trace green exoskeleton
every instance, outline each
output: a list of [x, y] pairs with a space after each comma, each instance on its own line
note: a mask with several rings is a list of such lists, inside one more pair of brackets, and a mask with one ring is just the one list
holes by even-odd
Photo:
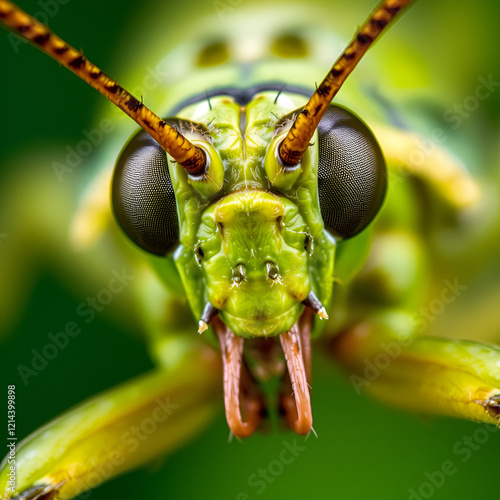
[[[255, 60], [253, 45], [229, 47], [220, 42], [197, 45], [199, 65], [206, 70], [201, 87], [199, 74], [168, 77], [172, 92], [165, 99], [163, 120], [67, 44], [7, 1], [0, 0], [0, 19], [100, 91], [141, 125], [119, 153], [111, 183], [111, 207], [119, 227], [138, 248], [133, 257], [145, 322], [159, 370], [98, 396], [66, 413], [25, 440], [17, 449], [15, 475], [7, 456], [0, 477], [0, 490], [5, 498], [70, 498], [117, 474], [153, 460], [195, 433], [221, 405], [221, 384], [228, 426], [236, 437], [248, 437], [265, 424], [269, 414], [277, 413], [296, 434], [311, 433], [311, 340], [332, 354], [348, 375], [356, 390], [364, 390], [393, 405], [423, 413], [451, 415], [495, 424], [500, 410], [500, 349], [479, 343], [421, 336], [421, 325], [415, 315], [430, 277], [418, 223], [409, 207], [420, 203], [414, 185], [422, 186], [451, 218], [478, 202], [478, 187], [453, 156], [440, 148], [415, 160], [415, 134], [394, 124], [364, 123], [362, 110], [377, 115], [355, 90], [344, 99], [361, 117], [333, 99], [366, 50], [409, 1], [385, 0], [371, 14], [314, 92], [314, 58], [305, 57], [305, 39], [288, 34], [276, 37]], [[110, 180], [108, 173], [97, 175], [72, 224], [71, 235], [78, 245], [93, 245], [108, 214], [106, 195]], [[153, 417], [155, 437], [136, 447], [132, 438], [122, 438], [135, 426]], [[284, 66], [294, 61], [294, 79], [283, 78]], [[184, 63], [193, 57], [193, 46], [180, 51]], [[459, 294], [461, 285], [451, 282], [447, 294]], [[324, 49], [327, 39], [316, 33], [315, 43]], [[111, 292], [128, 275], [117, 273]], [[77, 325], [68, 327], [67, 335], [75, 334]]]

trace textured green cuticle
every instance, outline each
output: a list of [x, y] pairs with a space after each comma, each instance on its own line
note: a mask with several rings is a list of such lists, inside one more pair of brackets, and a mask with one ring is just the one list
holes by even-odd
[[335, 242], [324, 233], [317, 192], [317, 146], [310, 147], [297, 170], [286, 172], [277, 164], [270, 164], [275, 158], [271, 151], [276, 145], [275, 125], [278, 120], [304, 104], [304, 97], [284, 93], [277, 98], [275, 92], [264, 92], [257, 95], [244, 107], [229, 96], [210, 98], [210, 107], [206, 102], [191, 105], [180, 113], [181, 117], [204, 125], [209, 135], [207, 149], [214, 148], [217, 162], [213, 181], [191, 179], [180, 165], [171, 162], [169, 168], [176, 195], [182, 244], [173, 257], [193, 313], [199, 318], [207, 301], [219, 310], [219, 316], [236, 335], [250, 337], [278, 335], [290, 329], [298, 320], [304, 309], [302, 302], [312, 289], [326, 306], [332, 291]]

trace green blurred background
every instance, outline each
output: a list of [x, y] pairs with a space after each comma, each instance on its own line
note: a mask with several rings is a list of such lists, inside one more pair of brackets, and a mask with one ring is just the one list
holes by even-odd
[[[227, 443], [228, 429], [222, 413], [203, 435], [162, 461], [101, 486], [90, 495], [94, 500], [114, 498], [239, 499], [272, 498], [407, 499], [411, 488], [417, 488], [448, 459], [454, 462], [458, 471], [441, 486], [421, 491], [436, 499], [470, 499], [495, 492], [500, 434], [492, 433], [482, 445], [473, 441], [470, 455], [455, 455], [456, 443], [474, 435], [477, 425], [450, 419], [426, 419], [393, 410], [356, 394], [335, 368], [316, 355], [313, 390], [315, 422], [318, 439], [311, 436], [308, 440], [277, 432], [264, 436], [257, 435], [244, 442]], [[117, 327], [110, 319], [99, 315], [92, 325], [25, 387], [17, 372], [18, 363], [29, 363], [31, 348], [41, 346], [48, 333], [64, 326], [86, 295], [52, 272], [50, 266], [41, 266], [19, 321], [7, 326], [1, 337], [1, 382], [17, 385], [17, 432], [22, 437], [77, 402], [152, 367], [145, 347], [132, 328]], [[383, 82], [400, 86], [396, 99], [427, 113], [435, 125], [446, 108], [460, 102], [476, 88], [478, 75], [500, 79], [496, 30], [500, 15], [500, 6], [495, 0], [480, 0], [473, 5], [463, 0], [419, 0], [374, 49], [382, 61]], [[65, 145], [76, 144], [82, 137], [82, 128], [91, 127], [105, 106], [99, 95], [31, 46], [21, 45], [17, 53], [6, 35], [0, 33], [0, 94], [2, 101], [0, 123], [0, 175], [8, 176], [21, 155], [54, 151], [63, 158]], [[49, 22], [51, 29], [77, 47], [81, 47], [90, 59], [127, 86], [127, 77], [147, 50], [143, 44], [162, 35], [181, 41], [187, 15], [198, 17], [215, 14], [215, 1], [180, 3], [88, 0], [83, 2], [69, 0]], [[477, 175], [499, 186], [500, 91], [484, 102], [451, 138], [450, 144]], [[454, 324], [454, 312], [460, 319], [460, 336], [474, 337], [475, 322], [490, 324], [498, 338], [500, 321], [493, 299], [498, 297], [498, 243], [492, 242], [484, 257], [477, 255], [477, 278], [470, 294], [472, 307], [464, 299], [449, 308], [441, 324]], [[347, 39], [375, 4], [364, 0], [356, 2], [328, 1], [332, 25]], [[306, 449], [261, 492], [247, 483], [250, 476], [279, 458], [284, 439], [291, 444], [295, 438]], [[233, 1], [220, 0], [231, 10], [260, 4], [263, 17], [270, 2]], [[32, 14], [42, 10], [43, 1], [24, 0], [20, 6]], [[4, 208], [0, 216], [0, 231], [16, 214]], [[85, 174], [79, 171], [61, 189], [72, 189]], [[486, 319], [475, 314], [485, 303], [489, 304]], [[0, 242], [0, 259], [9, 240], [9, 236]], [[51, 170], [47, 175], [57, 190], [59, 184]], [[498, 229], [490, 238], [498, 238]]]

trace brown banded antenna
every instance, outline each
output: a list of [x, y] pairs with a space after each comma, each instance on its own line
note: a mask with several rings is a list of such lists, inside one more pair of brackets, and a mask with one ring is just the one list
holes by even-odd
[[279, 148], [279, 155], [282, 162], [285, 166], [294, 166], [298, 164], [307, 148], [313, 135], [329, 105], [346, 79], [356, 66], [371, 45], [384, 29], [411, 0], [383, 0], [375, 9], [356, 33], [350, 44], [336, 61], [326, 76], [308, 102], [299, 114]]
[[74, 73], [91, 86], [97, 90], [134, 120], [157, 141], [160, 146], [192, 175], [198, 175], [204, 172], [206, 161], [205, 156], [201, 149], [194, 145], [180, 133], [169, 125], [91, 62], [80, 52], [68, 44], [52, 32], [45, 26], [11, 2], [4, 0], [0, 0], [0, 21], [15, 31], [21, 37], [36, 44], [51, 57]]

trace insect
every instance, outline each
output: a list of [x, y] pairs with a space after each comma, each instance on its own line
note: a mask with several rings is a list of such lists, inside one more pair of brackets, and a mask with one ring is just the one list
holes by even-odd
[[[204, 256], [205, 255], [201, 256], [204, 257]], [[174, 414], [175, 416], [175, 413]], [[126, 433], [126, 430], [125, 431]]]

